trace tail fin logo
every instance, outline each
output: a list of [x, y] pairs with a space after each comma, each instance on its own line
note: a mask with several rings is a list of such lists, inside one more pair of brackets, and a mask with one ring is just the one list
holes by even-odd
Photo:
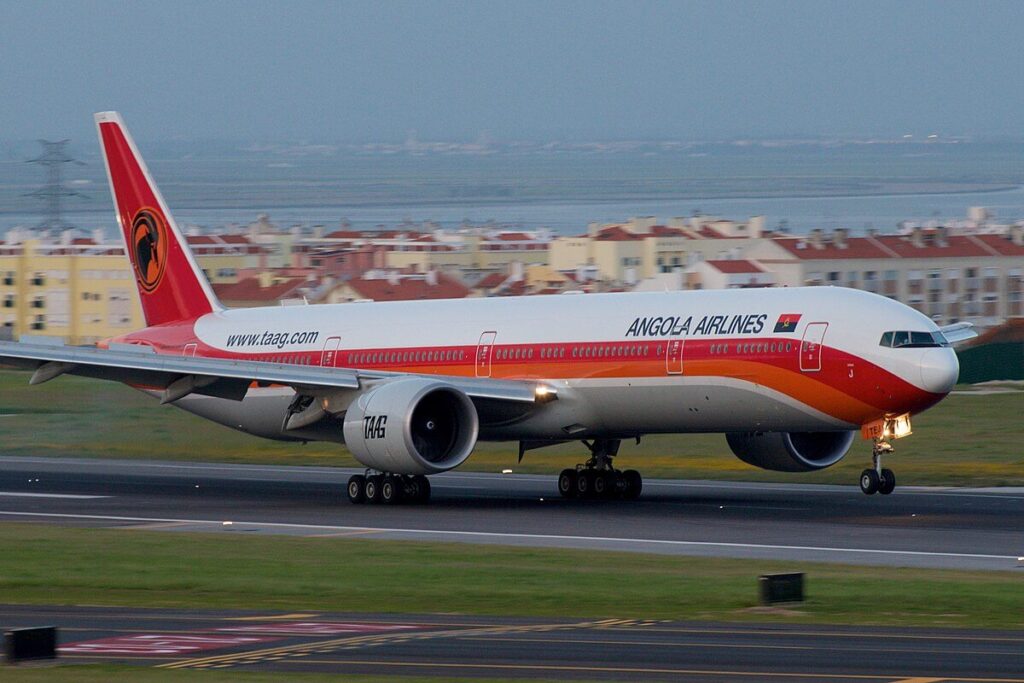
[[153, 292], [159, 285], [162, 280], [166, 265], [169, 240], [167, 223], [159, 212], [145, 206], [137, 211], [132, 221], [131, 238], [133, 263], [141, 289], [147, 293]]

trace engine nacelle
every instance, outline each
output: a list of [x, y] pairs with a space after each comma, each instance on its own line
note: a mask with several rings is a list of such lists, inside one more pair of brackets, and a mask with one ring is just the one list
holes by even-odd
[[384, 383], [366, 392], [350, 405], [345, 415], [343, 430], [346, 445], [358, 461], [367, 467], [391, 473], [412, 475], [440, 473], [456, 467], [467, 459], [475, 446], [479, 429], [478, 415], [472, 401], [459, 389], [440, 381], [424, 378], [410, 377]]
[[855, 437], [856, 432], [845, 431], [841, 432], [811, 432], [805, 433], [765, 432], [729, 433], [725, 435], [732, 451], [742, 461], [763, 469], [786, 472], [799, 472], [819, 470], [835, 464], [845, 456]]

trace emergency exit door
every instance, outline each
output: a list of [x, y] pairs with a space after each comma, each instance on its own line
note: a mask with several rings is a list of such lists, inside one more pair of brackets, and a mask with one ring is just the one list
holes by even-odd
[[800, 369], [804, 372], [816, 372], [822, 369], [822, 343], [829, 323], [821, 322], [807, 324], [800, 347]]
[[493, 351], [493, 347], [496, 336], [496, 331], [487, 331], [482, 334], [479, 341], [476, 354], [476, 360], [475, 364], [477, 377], [491, 377], [491, 371]]

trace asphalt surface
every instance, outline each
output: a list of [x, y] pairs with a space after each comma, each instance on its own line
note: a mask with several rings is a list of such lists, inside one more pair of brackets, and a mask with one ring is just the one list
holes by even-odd
[[433, 499], [428, 506], [350, 505], [343, 488], [352, 471], [336, 468], [198, 464], [142, 461], [0, 456], [0, 519], [98, 526], [139, 526], [176, 531], [316, 535], [357, 530], [363, 538], [430, 540], [564, 548], [603, 549], [671, 554], [924, 567], [1024, 571], [1024, 489], [948, 489], [901, 487], [891, 496], [864, 496], [857, 487], [669, 480], [646, 480], [642, 498], [636, 501], [565, 501], [556, 494], [554, 477], [453, 472], [432, 477]]
[[0, 606], [0, 627], [58, 626], [61, 661], [74, 662], [124, 662], [175, 669], [383, 674], [435, 676], [442, 680], [454, 677], [480, 677], [650, 681], [899, 681], [905, 683], [935, 683], [942, 681], [1024, 682], [1024, 632], [759, 625], [606, 619], [602, 620], [513, 619], [435, 615], [392, 615], [189, 611], [88, 607]]

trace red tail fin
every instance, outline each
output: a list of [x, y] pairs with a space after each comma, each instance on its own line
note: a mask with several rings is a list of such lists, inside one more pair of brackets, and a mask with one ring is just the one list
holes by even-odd
[[148, 326], [197, 318], [220, 308], [209, 284], [190, 251], [123, 122], [117, 112], [101, 112], [95, 116], [111, 189], [123, 238], [136, 278], [144, 317]]

